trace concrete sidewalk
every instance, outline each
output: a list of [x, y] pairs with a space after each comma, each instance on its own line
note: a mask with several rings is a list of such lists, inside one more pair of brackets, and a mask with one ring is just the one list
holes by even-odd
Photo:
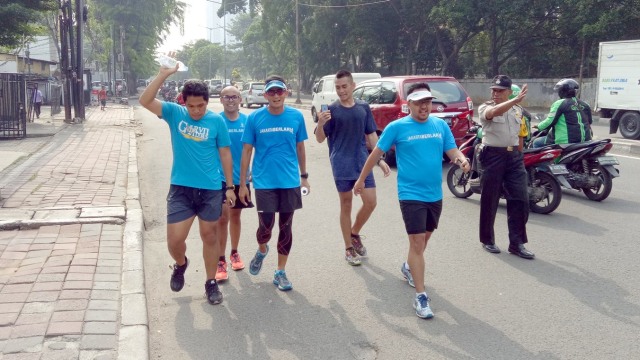
[[142, 253], [142, 213], [140, 208], [136, 152], [136, 127], [131, 107], [113, 106], [104, 111], [88, 106], [84, 124], [64, 124], [59, 116], [37, 121], [43, 137], [0, 141], [0, 154], [21, 154], [0, 168], [0, 359], [148, 359], [148, 329]]

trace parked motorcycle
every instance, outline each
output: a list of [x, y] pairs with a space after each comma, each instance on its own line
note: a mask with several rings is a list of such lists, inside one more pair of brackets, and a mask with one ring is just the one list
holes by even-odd
[[[553, 148], [562, 150], [560, 158], [556, 159], [556, 163], [565, 165], [569, 172], [566, 176], [567, 184], [562, 184], [565, 188], [578, 190], [583, 192], [588, 199], [595, 201], [601, 201], [606, 199], [611, 193], [613, 184], [612, 179], [620, 176], [620, 171], [614, 166], [620, 164], [615, 156], [606, 155], [613, 146], [610, 139], [603, 139], [601, 140], [594, 140], [581, 143], [549, 145], [541, 149]], [[546, 131], [535, 133], [530, 144], [532, 144], [535, 138], [545, 135]]]
[[[529, 207], [532, 212], [543, 214], [548, 214], [554, 211], [560, 204], [562, 197], [561, 182], [566, 182], [565, 175], [569, 173], [564, 164], [554, 164], [553, 160], [559, 157], [561, 153], [561, 149], [527, 149], [523, 150], [524, 163], [528, 178]], [[447, 184], [449, 189], [456, 197], [467, 198], [474, 193], [481, 194], [482, 190], [482, 178], [483, 170], [477, 159], [483, 145], [479, 143], [479, 137], [480, 125], [475, 125], [468, 132], [476, 134], [460, 145], [460, 151], [471, 159], [472, 170], [465, 174], [458, 166], [452, 166], [447, 173]], [[506, 195], [503, 189], [502, 198]]]

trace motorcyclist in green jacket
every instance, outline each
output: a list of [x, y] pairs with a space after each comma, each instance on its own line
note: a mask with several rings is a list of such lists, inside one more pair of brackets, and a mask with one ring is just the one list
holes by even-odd
[[550, 129], [547, 136], [534, 140], [533, 147], [541, 147], [551, 144], [555, 144], [578, 143], [588, 141], [592, 139], [591, 125], [592, 121], [591, 109], [588, 104], [576, 98], [576, 94], [579, 87], [578, 83], [572, 79], [562, 79], [555, 85], [554, 90], [558, 92], [560, 99], [552, 104], [548, 117], [537, 125], [538, 130]]

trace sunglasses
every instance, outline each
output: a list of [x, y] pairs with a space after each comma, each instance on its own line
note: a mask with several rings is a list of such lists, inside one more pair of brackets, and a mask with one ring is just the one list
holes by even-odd
[[239, 99], [240, 99], [240, 97], [236, 95], [230, 95], [232, 96], [226, 95], [221, 97], [223, 98], [222, 99], [226, 101], [235, 101]]
[[279, 95], [277, 96], [283, 95], [286, 91], [286, 90], [281, 88], [277, 88], [275, 89], [271, 89], [266, 92], [266, 93], [268, 96], [272, 96]]

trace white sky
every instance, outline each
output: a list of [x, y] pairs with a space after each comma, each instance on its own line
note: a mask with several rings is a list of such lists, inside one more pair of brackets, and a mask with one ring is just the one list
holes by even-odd
[[[185, 11], [184, 35], [180, 34], [179, 26], [172, 26], [168, 35], [164, 42], [157, 50], [164, 53], [171, 51], [176, 51], [181, 49], [184, 44], [200, 39], [209, 39], [210, 31], [206, 27], [221, 27], [224, 21], [216, 16], [218, 15], [209, 16], [209, 22], [214, 22], [207, 24], [207, 12], [215, 13], [220, 5], [212, 3], [202, 0], [180, 0], [187, 5]], [[212, 42], [222, 43], [221, 38], [223, 34], [221, 29], [215, 29], [211, 31]], [[228, 22], [230, 17], [226, 17]]]

